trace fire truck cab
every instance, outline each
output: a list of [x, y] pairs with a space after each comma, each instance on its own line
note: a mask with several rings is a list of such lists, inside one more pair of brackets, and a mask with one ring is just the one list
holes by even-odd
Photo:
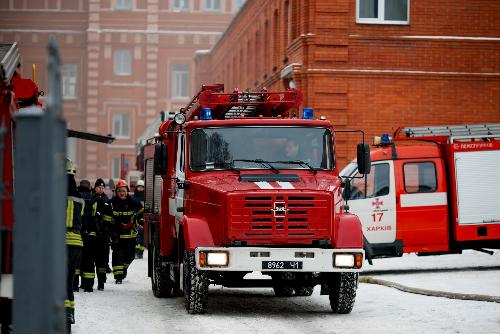
[[399, 128], [391, 139], [387, 134], [377, 139], [377, 149], [371, 151], [372, 169], [369, 175], [363, 176], [358, 173], [356, 160], [346, 166], [340, 174], [343, 178], [350, 179], [351, 191], [348, 201], [349, 210], [360, 217], [363, 229], [366, 258], [391, 257], [413, 252], [423, 255], [458, 253], [465, 249], [473, 249], [489, 252], [487, 248], [500, 249], [500, 173], [500, 124], [480, 125], [471, 125]]
[[[297, 90], [282, 92], [243, 92], [223, 93], [223, 85], [204, 86], [188, 105], [160, 126], [158, 136], [149, 140], [144, 150], [145, 182], [145, 241], [149, 256], [148, 270], [155, 297], [166, 297], [183, 293], [188, 313], [206, 313], [208, 303], [208, 284], [217, 284], [229, 287], [272, 287], [278, 296], [311, 295], [315, 285], [321, 284], [323, 294], [329, 294], [332, 311], [339, 313], [349, 313], [352, 309], [364, 254], [360, 221], [355, 215], [344, 213], [341, 184], [335, 159], [335, 133], [330, 121], [314, 119], [311, 108], [302, 109], [302, 118], [298, 118], [303, 95]], [[360, 159], [369, 170], [367, 145], [360, 144]], [[268, 276], [261, 279], [245, 279], [246, 274], [256, 271]]]

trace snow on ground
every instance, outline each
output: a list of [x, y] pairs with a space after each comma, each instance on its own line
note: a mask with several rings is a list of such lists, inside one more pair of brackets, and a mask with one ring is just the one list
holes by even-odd
[[[238, 333], [274, 333], [278, 334], [313, 333], [446, 333], [500, 333], [500, 304], [484, 302], [456, 300], [411, 294], [378, 285], [360, 284], [354, 309], [350, 315], [331, 314], [328, 297], [319, 295], [319, 286], [315, 290], [312, 297], [275, 298], [272, 289], [232, 289], [217, 287], [210, 287], [208, 313], [204, 315], [187, 315], [182, 297], [160, 299], [153, 296], [147, 272], [147, 258], [133, 261], [129, 274], [123, 285], [115, 285], [110, 274], [104, 291], [90, 293], [76, 292], [76, 323], [73, 327], [73, 333], [198, 333]], [[476, 252], [467, 252], [461, 255], [422, 257], [407, 255], [401, 258], [375, 260], [373, 266], [365, 265], [365, 274], [414, 287], [468, 293], [476, 293], [500, 296], [500, 251], [492, 256]], [[467, 271], [430, 271], [437, 268], [465, 268]], [[384, 274], [384, 270], [400, 269], [401, 274]], [[426, 269], [418, 273], [415, 269]]]

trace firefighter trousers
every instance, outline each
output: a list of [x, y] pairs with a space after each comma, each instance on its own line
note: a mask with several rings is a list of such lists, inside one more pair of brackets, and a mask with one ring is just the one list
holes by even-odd
[[106, 270], [108, 265], [109, 259], [109, 246], [108, 237], [98, 237], [97, 241], [96, 250], [96, 269], [98, 281], [104, 283], [106, 282]]
[[132, 238], [119, 238], [118, 242], [112, 245], [112, 251], [113, 249], [112, 258], [113, 273], [115, 279], [124, 279], [127, 275], [127, 270], [130, 265], [135, 257], [135, 249], [136, 241], [135, 236]]
[[74, 309], [75, 305], [74, 301], [73, 282], [75, 275], [76, 269], [80, 259], [81, 253], [81, 247], [73, 246], [67, 246], [67, 294], [65, 302], [66, 313], [68, 318], [70, 317], [74, 320]]
[[97, 237], [94, 235], [86, 235], [83, 241], [83, 246], [80, 265], [81, 279], [81, 287], [88, 290], [93, 288], [95, 276], [95, 268], [97, 245]]

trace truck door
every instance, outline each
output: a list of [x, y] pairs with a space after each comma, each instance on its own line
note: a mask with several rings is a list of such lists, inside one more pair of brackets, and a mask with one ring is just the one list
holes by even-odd
[[373, 245], [383, 243], [394, 243], [396, 236], [396, 211], [394, 172], [393, 161], [372, 162], [372, 169], [370, 173], [363, 177], [357, 172], [351, 183], [353, 191], [348, 203], [351, 212], [357, 215], [361, 221], [365, 238]]
[[403, 240], [403, 246], [404, 252], [423, 252], [446, 251], [448, 247], [448, 216], [447, 193], [444, 167], [441, 159], [427, 159], [425, 160], [395, 160], [398, 195], [397, 205], [397, 238]]

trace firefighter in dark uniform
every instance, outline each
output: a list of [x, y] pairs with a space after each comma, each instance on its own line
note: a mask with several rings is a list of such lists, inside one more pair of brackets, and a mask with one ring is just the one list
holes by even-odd
[[93, 205], [92, 208], [92, 215], [94, 219], [97, 233], [96, 258], [96, 263], [95, 263], [98, 281], [98, 290], [104, 290], [104, 284], [106, 281], [106, 271], [109, 259], [109, 232], [103, 220], [103, 215], [105, 211], [105, 203], [109, 200], [104, 191], [105, 187], [104, 180], [100, 178], [96, 180], [94, 188], [94, 194], [92, 200]]
[[95, 276], [95, 265], [97, 241], [97, 232], [96, 223], [92, 208], [93, 208], [92, 198], [93, 198], [90, 187], [90, 182], [87, 180], [82, 180], [78, 189], [81, 196], [85, 201], [85, 212], [82, 224], [82, 232], [83, 246], [80, 263], [81, 288], [83, 288], [84, 292], [92, 292]]
[[66, 217], [66, 233], [67, 255], [67, 296], [65, 302], [67, 321], [68, 325], [75, 323], [74, 310], [75, 305], [74, 301], [73, 282], [77, 265], [79, 261], [83, 244], [81, 236], [81, 231], [82, 219], [84, 212], [85, 203], [78, 193], [74, 176], [77, 173], [71, 160], [67, 159], [66, 163], [68, 183]]
[[142, 225], [142, 205], [134, 200], [128, 193], [129, 191], [128, 184], [123, 180], [119, 180], [116, 185], [115, 196], [107, 203], [106, 212], [103, 219], [108, 223], [112, 241], [112, 251], [113, 249], [112, 260], [113, 273], [117, 284], [121, 284], [127, 274], [127, 270], [135, 257], [135, 249], [138, 224]]
[[[141, 259], [143, 258], [143, 253], [145, 248], [144, 243], [144, 233], [143, 226], [139, 224], [137, 227], [138, 227], [137, 242], [135, 250], [136, 250], [136, 258]], [[143, 208], [144, 206], [144, 181], [142, 180], [138, 180], [134, 190], [134, 197], [133, 195], [134, 200], [140, 203]]]

